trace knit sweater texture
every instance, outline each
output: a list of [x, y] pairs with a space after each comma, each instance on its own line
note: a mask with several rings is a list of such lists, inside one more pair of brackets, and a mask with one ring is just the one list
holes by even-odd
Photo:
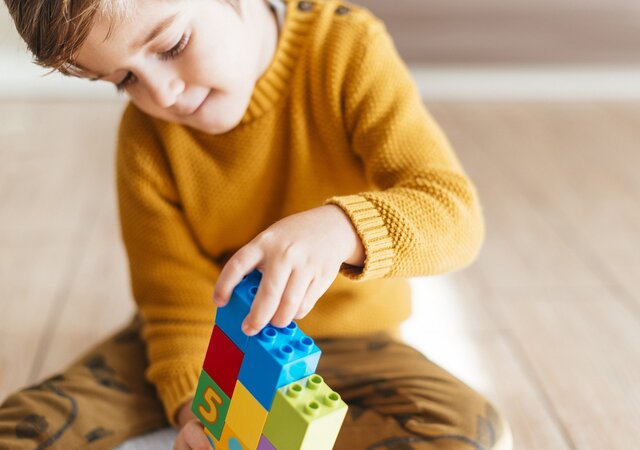
[[426, 110], [409, 73], [382, 22], [364, 8], [333, 0], [289, 1], [275, 55], [265, 73], [258, 79], [249, 105], [239, 125], [222, 135], [212, 135], [150, 117], [131, 104], [125, 110], [120, 126], [117, 157], [117, 181], [121, 229], [129, 261], [133, 295], [143, 321], [149, 364], [146, 376], [156, 387], [172, 424], [179, 406], [193, 396], [215, 316], [211, 293], [226, 259], [280, 218], [326, 204], [336, 204], [349, 216], [365, 248], [365, 267], [342, 266], [340, 274], [307, 317], [297, 323], [311, 337], [347, 336], [397, 328], [410, 314], [410, 289], [406, 277], [439, 274], [464, 267], [476, 257], [485, 233], [477, 195], [443, 133]]

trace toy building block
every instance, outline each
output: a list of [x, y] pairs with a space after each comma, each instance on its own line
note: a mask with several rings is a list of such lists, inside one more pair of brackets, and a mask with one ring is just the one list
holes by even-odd
[[215, 448], [217, 450], [251, 450], [255, 447], [248, 447], [240, 438], [228, 424], [225, 424], [221, 437]]
[[330, 450], [333, 446], [347, 411], [347, 406], [337, 393], [330, 389], [319, 375], [315, 374], [278, 389], [264, 429], [264, 435], [277, 450]]
[[214, 437], [208, 430], [206, 427], [204, 430], [206, 435], [214, 450], [250, 450], [238, 437], [229, 426], [225, 425], [219, 440]]
[[226, 424], [233, 429], [244, 443], [251, 449], [256, 449], [260, 440], [265, 423], [267, 418], [268, 412], [242, 384], [239, 380], [234, 391], [234, 395], [227, 415]]
[[275, 393], [277, 389], [299, 379], [314, 373], [319, 361], [321, 352], [310, 337], [306, 336], [293, 321], [286, 328], [278, 328], [268, 325], [257, 335], [249, 341], [239, 375], [238, 380], [244, 385], [266, 410], [270, 410]]
[[211, 433], [208, 428], [204, 427], [204, 431], [211, 445], [214, 449], [216, 449], [220, 448], [220, 445], [218, 440]]
[[262, 435], [258, 444], [257, 450], [276, 450], [276, 449], [267, 438], [263, 435]]
[[234, 343], [244, 353], [250, 338], [242, 332], [241, 327], [242, 322], [249, 312], [259, 285], [262, 276], [259, 271], [254, 270], [241, 281], [235, 288], [230, 299], [226, 306], [217, 310], [216, 315], [215, 323]]
[[201, 373], [197, 387], [196, 394], [192, 403], [192, 411], [217, 440], [220, 438], [229, 407], [230, 403], [230, 399], [218, 385], [211, 379], [204, 369]]
[[233, 342], [218, 326], [214, 326], [212, 332], [208, 348], [203, 366], [204, 370], [211, 378], [225, 393], [230, 398], [232, 397], [244, 355], [240, 350]]
[[255, 270], [241, 281], [235, 289], [228, 304], [218, 310], [192, 409], [205, 427], [205, 432], [215, 450], [290, 450], [303, 448], [307, 450], [324, 450], [332, 447], [346, 413], [346, 404], [314, 372], [318, 364], [321, 352], [312, 339], [304, 334], [293, 322], [285, 328], [278, 328], [268, 325], [257, 336], [247, 337], [241, 330], [241, 324], [248, 313], [261, 280], [261, 273]]

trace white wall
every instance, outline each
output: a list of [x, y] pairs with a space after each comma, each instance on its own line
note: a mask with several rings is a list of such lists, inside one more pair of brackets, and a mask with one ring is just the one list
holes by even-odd
[[[415, 66], [410, 68], [425, 100], [585, 100], [602, 99], [613, 100], [640, 100], [640, 66], [577, 66], [573, 67], [541, 66], [490, 66], [484, 67], [476, 65], [471, 67]], [[55, 73], [44, 76], [48, 71], [32, 63], [30, 55], [15, 29], [4, 3], [0, 1], [0, 98], [77, 99], [113, 98], [117, 96], [114, 87], [107, 83], [75, 79]]]
[[48, 71], [33, 63], [25, 45], [18, 34], [8, 12], [5, 3], [0, 1], [0, 98], [56, 98], [112, 98], [116, 97], [115, 89], [105, 83], [92, 83], [85, 80], [80, 80], [58, 74], [45, 75]]

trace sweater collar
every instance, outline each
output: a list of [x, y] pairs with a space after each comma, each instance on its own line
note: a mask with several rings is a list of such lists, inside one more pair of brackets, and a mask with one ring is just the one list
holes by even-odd
[[296, 7], [298, 2], [288, 0], [287, 5], [285, 19], [281, 29], [273, 59], [265, 71], [257, 81], [251, 99], [240, 124], [244, 125], [261, 117], [275, 105], [285, 93], [297, 60], [303, 49], [309, 31], [319, 5], [309, 10]]

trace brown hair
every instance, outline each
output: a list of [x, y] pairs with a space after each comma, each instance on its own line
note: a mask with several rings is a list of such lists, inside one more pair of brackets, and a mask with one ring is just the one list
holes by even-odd
[[[102, 17], [108, 17], [111, 21], [110, 30], [116, 20], [124, 18], [129, 14], [135, 0], [5, 0], [17, 30], [34, 56], [34, 60], [38, 65], [59, 71], [66, 75], [79, 76], [83, 74], [83, 70], [74, 64], [74, 55], [86, 39], [96, 19]], [[239, 13], [239, 0], [221, 0], [228, 3]]]
[[17, 30], [34, 56], [35, 62], [39, 65], [57, 70], [67, 75], [79, 75], [82, 71], [73, 65], [73, 55], [85, 40], [96, 18], [100, 15], [107, 15], [114, 19], [125, 13], [126, 1], [118, 0], [5, 0]]

